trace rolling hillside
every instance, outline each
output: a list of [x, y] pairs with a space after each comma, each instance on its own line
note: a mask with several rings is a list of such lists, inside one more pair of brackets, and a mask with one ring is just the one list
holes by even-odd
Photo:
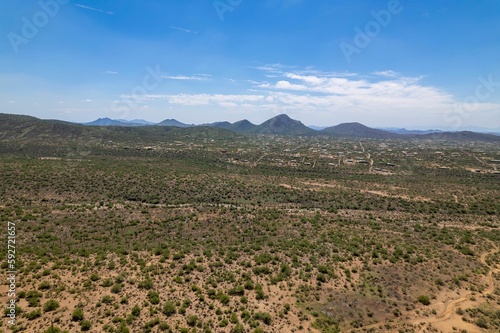
[[55, 120], [42, 120], [34, 117], [18, 115], [4, 114], [0, 114], [0, 141], [45, 141], [48, 143], [54, 143], [61, 140], [68, 141], [80, 141], [84, 142], [101, 140], [121, 142], [152, 143], [162, 141], [178, 139], [186, 136], [199, 137], [200, 136], [213, 139], [229, 139], [237, 136], [235, 133], [221, 129], [209, 127], [197, 127], [183, 128], [168, 126], [146, 126], [134, 127], [112, 126], [88, 126]]

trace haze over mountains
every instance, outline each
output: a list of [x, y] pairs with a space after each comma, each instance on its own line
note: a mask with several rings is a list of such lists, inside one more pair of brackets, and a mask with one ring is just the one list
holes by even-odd
[[273, 135], [296, 136], [327, 136], [353, 138], [380, 139], [415, 139], [473, 141], [487, 141], [500, 142], [500, 135], [463, 131], [457, 132], [397, 133], [385, 130], [371, 128], [359, 123], [345, 123], [317, 130], [311, 128], [285, 114], [278, 115], [256, 126], [246, 119], [234, 123], [226, 122], [220, 122], [199, 125], [185, 124], [174, 119], [168, 119], [156, 124], [151, 124], [143, 120], [127, 121], [104, 118], [85, 124], [78, 124], [55, 120], [41, 120], [34, 117], [6, 114], [0, 114], [0, 140], [12, 137], [27, 136], [41, 136], [48, 138], [52, 135], [59, 137], [84, 137], [89, 136], [107, 138], [126, 138], [130, 140], [143, 140], [147, 138], [160, 139], [166, 132], [179, 133], [186, 131], [192, 134], [204, 132], [225, 136], [237, 134], [244, 135]]

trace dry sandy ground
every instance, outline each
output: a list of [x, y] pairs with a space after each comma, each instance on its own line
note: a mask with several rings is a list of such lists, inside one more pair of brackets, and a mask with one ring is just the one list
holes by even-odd
[[[437, 296], [437, 300], [443, 300], [443, 303], [438, 303], [429, 308], [426, 314], [432, 313], [435, 309], [435, 315], [418, 316], [416, 313], [408, 314], [411, 319], [402, 320], [396, 329], [387, 329], [382, 326], [386, 323], [379, 323], [368, 325], [356, 330], [350, 330], [353, 332], [357, 331], [384, 332], [400, 332], [399, 326], [403, 327], [412, 328], [418, 332], [432, 332], [453, 333], [457, 332], [480, 333], [491, 332], [491, 330], [485, 330], [473, 324], [463, 321], [461, 316], [455, 312], [459, 307], [466, 308], [477, 307], [484, 302], [487, 296], [495, 291], [496, 285], [493, 275], [500, 272], [500, 268], [497, 264], [495, 267], [490, 267], [488, 274], [484, 277], [486, 288], [480, 293], [473, 293], [469, 291], [462, 290], [456, 293], [454, 297], [447, 292]], [[496, 244], [492, 244], [494, 248], [488, 252], [483, 253], [480, 258], [481, 263], [487, 265], [486, 259], [488, 255], [498, 252], [499, 248]]]

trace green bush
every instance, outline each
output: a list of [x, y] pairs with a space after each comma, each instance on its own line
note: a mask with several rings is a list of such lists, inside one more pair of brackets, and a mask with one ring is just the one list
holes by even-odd
[[82, 321], [84, 318], [83, 310], [79, 308], [75, 308], [72, 314], [72, 321]]
[[114, 284], [112, 288], [111, 287], [111, 292], [115, 294], [119, 294], [120, 293], [122, 289], [122, 285], [120, 284]]
[[101, 284], [101, 286], [106, 287], [111, 287], [113, 285], [113, 281], [109, 278], [108, 278], [104, 280], [103, 281]]
[[52, 300], [49, 300], [44, 304], [43, 309], [44, 312], [48, 312], [56, 310], [59, 306], [59, 304], [56, 300], [50, 299]]
[[424, 305], [426, 305], [424, 306], [430, 305], [430, 300], [428, 296], [422, 295], [417, 298], [418, 302], [419, 302]]
[[254, 317], [255, 320], [259, 320], [268, 325], [270, 325], [272, 319], [270, 314], [268, 313], [256, 312], [258, 313], [255, 313], [253, 317]]
[[41, 310], [39, 309], [32, 311], [27, 314], [27, 319], [29, 320], [33, 320], [37, 318], [41, 317]]
[[170, 316], [176, 313], [176, 307], [174, 303], [172, 302], [166, 302], [163, 307], [162, 311], [166, 316]]
[[230, 332], [233, 333], [245, 333], [245, 330], [243, 325], [241, 324], [237, 324], [236, 326], [232, 328]]
[[47, 290], [51, 288], [51, 286], [49, 282], [47, 281], [43, 281], [38, 287], [39, 290]]
[[136, 305], [132, 308], [132, 312], [131, 312], [134, 317], [138, 317], [140, 315], [141, 309], [138, 305]]
[[113, 297], [109, 295], [105, 295], [102, 299], [102, 302], [106, 304], [110, 304], [113, 303], [114, 299]]
[[195, 315], [192, 315], [188, 316], [187, 320], [187, 324], [192, 327], [194, 327], [196, 324], [198, 320], [198, 317]]
[[91, 326], [91, 324], [89, 320], [83, 320], [81, 323], [81, 329], [82, 331], [86, 331], [90, 330]]
[[155, 305], [160, 303], [159, 294], [158, 292], [152, 290], [148, 292], [148, 298], [151, 303], [151, 304]]
[[476, 325], [481, 328], [488, 329], [488, 325], [487, 321], [483, 318], [480, 318], [475, 321], [475, 323]]

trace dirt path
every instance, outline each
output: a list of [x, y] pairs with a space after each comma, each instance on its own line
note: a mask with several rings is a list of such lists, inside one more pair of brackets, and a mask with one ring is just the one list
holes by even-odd
[[[497, 267], [491, 268], [490, 269], [487, 276], [488, 286], [482, 293], [485, 297], [486, 296], [492, 293], [495, 289], [495, 282], [493, 276], [494, 272], [495, 274], [500, 272], [500, 266], [499, 268], [497, 264]], [[498, 251], [498, 246], [494, 244], [493, 243], [494, 248], [489, 252], [483, 253], [480, 258], [481, 263], [487, 266], [488, 266], [486, 259], [487, 256], [494, 253]]]
[[[457, 299], [451, 299], [446, 302], [444, 310], [433, 317], [421, 317], [401, 322], [401, 324], [406, 323], [410, 323], [415, 326], [429, 324], [433, 324], [435, 328], [442, 329], [453, 327], [457, 327], [465, 329], [471, 333], [480, 333], [484, 331], [472, 324], [464, 322], [456, 312], [459, 305], [470, 300], [472, 293], [467, 293], [462, 295]], [[495, 281], [492, 274], [500, 273], [500, 268], [497, 264], [495, 267], [491, 267], [486, 277], [487, 282], [487, 286], [480, 295], [486, 296], [495, 291]], [[493, 249], [487, 252], [484, 252], [480, 257], [480, 262], [486, 266], [489, 266], [486, 261], [487, 256], [498, 251], [499, 247], [495, 244], [492, 243]], [[385, 323], [382, 322], [377, 323], [365, 326], [359, 329], [352, 330], [353, 332], [380, 327]]]
[[489, 168], [493, 168], [495, 172], [496, 170], [497, 172], [497, 166], [495, 165], [491, 165], [483, 160], [477, 156], [472, 154], [468, 154], [474, 158], [480, 163], [485, 166]]
[[255, 161], [257, 162], [254, 162], [254, 167], [256, 167], [261, 160], [265, 157], [269, 155], [267, 154], [262, 155], [258, 160]]
[[367, 153], [360, 140], [359, 143], [359, 144], [363, 152], [366, 156], [366, 158], [369, 162], [369, 168], [368, 173], [372, 173], [373, 171], [373, 166], [374, 162], [372, 158], [371, 157], [370, 153]]
[[[460, 327], [466, 324], [461, 319], [456, 313], [456, 309], [460, 304], [470, 300], [472, 293], [467, 293], [458, 298], [459, 299], [449, 300], [445, 305], [445, 309], [434, 317], [428, 318], [421, 318], [413, 320], [413, 324], [431, 323], [433, 324], [446, 322], [446, 327], [451, 327], [453, 326]], [[495, 289], [495, 282], [492, 275], [500, 271], [500, 267], [491, 267], [486, 277], [488, 287], [481, 293], [484, 297], [492, 293]], [[498, 251], [498, 245], [492, 244], [494, 248], [488, 252], [484, 252], [480, 257], [480, 262], [486, 266], [488, 266], [486, 260], [487, 256]], [[467, 328], [469, 332], [483, 332], [478, 327], [469, 325]]]

